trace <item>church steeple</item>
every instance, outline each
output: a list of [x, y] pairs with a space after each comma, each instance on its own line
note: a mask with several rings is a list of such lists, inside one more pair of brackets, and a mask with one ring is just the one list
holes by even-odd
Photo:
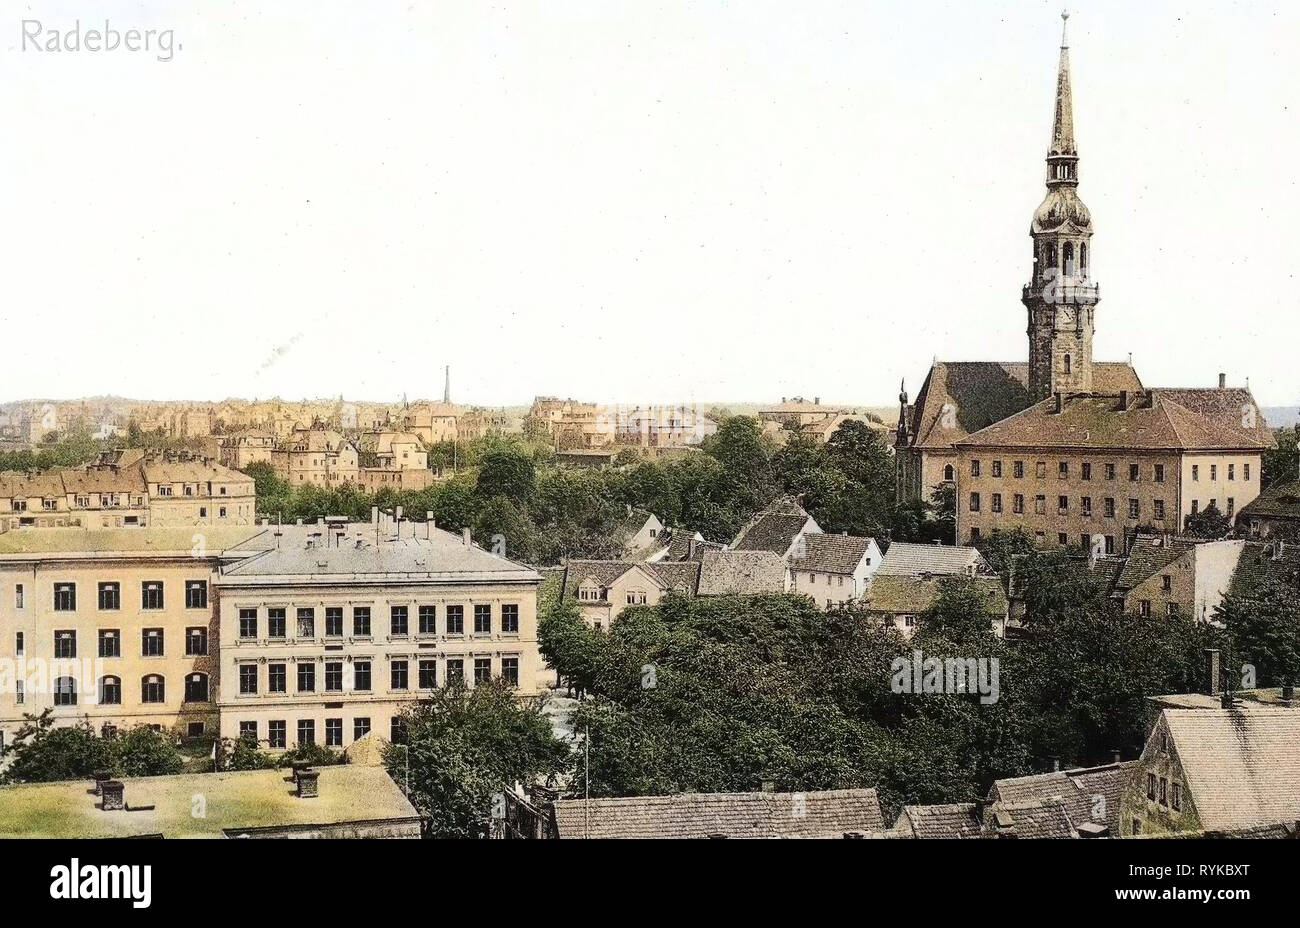
[[[1076, 393], [1092, 391], [1092, 345], [1094, 308], [1099, 299], [1097, 287], [1091, 282], [1089, 265], [1092, 224], [1090, 213], [1077, 194], [1079, 158], [1075, 139], [1068, 39], [1063, 26], [1056, 91], [1052, 138], [1047, 157], [1046, 197], [1036, 211], [1031, 227], [1034, 250], [1032, 279], [1021, 294], [1029, 314], [1029, 391], [1035, 402], [1056, 393]], [[1068, 27], [1069, 12], [1061, 14]]]

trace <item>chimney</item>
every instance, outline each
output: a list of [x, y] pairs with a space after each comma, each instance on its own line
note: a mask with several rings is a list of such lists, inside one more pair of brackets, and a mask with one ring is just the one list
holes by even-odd
[[472, 539], [471, 528], [467, 526], [468, 527], [463, 527], [461, 531], [463, 543], [466, 547], [470, 547], [472, 544]]
[[1211, 696], [1221, 695], [1220, 653], [1218, 649], [1205, 649], [1203, 653], [1206, 676], [1207, 694]]
[[1130, 398], [1129, 391], [1123, 389], [1120, 393], [1120, 400], [1119, 411], [1127, 411], [1129, 408]]
[[1218, 388], [1221, 390], [1226, 389], [1226, 373], [1221, 372], [1218, 376]]
[[1059, 772], [1061, 768], [1060, 758], [1055, 755], [1052, 759], [1052, 768], [1053, 772]]
[[815, 395], [814, 400], [814, 405], [819, 407], [820, 403], [820, 397]]
[[1053, 414], [1060, 414], [1063, 409], [1063, 396], [1061, 392], [1058, 391], [1053, 393]]
[[100, 785], [102, 801], [101, 808], [105, 811], [121, 811], [125, 809], [124, 792], [124, 784], [118, 780], [105, 780]]
[[318, 796], [318, 784], [319, 770], [305, 769], [296, 772], [297, 794], [299, 798], [314, 798]]
[[766, 793], [775, 793], [775, 781], [768, 779], [761, 781], [761, 792]]
[[699, 549], [699, 541], [694, 538], [690, 538], [688, 545], [688, 560], [694, 560]]
[[1117, 764], [1121, 763], [1121, 751], [1117, 749], [1112, 751], [1112, 763]]

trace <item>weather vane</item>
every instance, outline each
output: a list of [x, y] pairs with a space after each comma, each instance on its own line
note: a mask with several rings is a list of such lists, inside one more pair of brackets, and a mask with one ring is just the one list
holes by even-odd
[[1068, 21], [1071, 15], [1068, 9], [1064, 9], [1061, 14], [1063, 22], [1062, 43], [1062, 47], [1068, 47], [1068, 42], [1067, 36], [1068, 28]]

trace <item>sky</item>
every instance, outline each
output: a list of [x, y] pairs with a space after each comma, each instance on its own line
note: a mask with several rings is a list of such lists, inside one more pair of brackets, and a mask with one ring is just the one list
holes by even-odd
[[[1029, 219], [1041, 199], [1060, 37], [1060, 2], [614, 2], [610, 0], [174, 2], [9, 0], [0, 15], [0, 170], [5, 220], [0, 226], [0, 319], [8, 348], [0, 379], [0, 400], [111, 394], [151, 400], [337, 396], [378, 401], [441, 396], [444, 365], [451, 364], [453, 401], [516, 406], [544, 394], [615, 403], [761, 401], [797, 395], [844, 403], [891, 405], [903, 377], [914, 394], [932, 359], [1024, 360], [1026, 313], [1018, 298], [1030, 271]], [[1299, 403], [1297, 281], [1300, 3], [1087, 1], [1071, 4], [1070, 37], [1082, 197], [1094, 216], [1093, 273], [1101, 288], [1094, 356], [1133, 361], [1148, 386], [1213, 386], [1221, 370], [1267, 406]], [[80, 20], [80, 33], [156, 29], [148, 50], [50, 51]]]

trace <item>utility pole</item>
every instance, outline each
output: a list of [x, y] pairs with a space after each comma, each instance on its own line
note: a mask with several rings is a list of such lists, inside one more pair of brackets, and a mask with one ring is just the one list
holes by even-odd
[[590, 741], [588, 722], [584, 730], [584, 763], [585, 767], [584, 782], [584, 838], [589, 838], [589, 815], [590, 781], [589, 748]]

